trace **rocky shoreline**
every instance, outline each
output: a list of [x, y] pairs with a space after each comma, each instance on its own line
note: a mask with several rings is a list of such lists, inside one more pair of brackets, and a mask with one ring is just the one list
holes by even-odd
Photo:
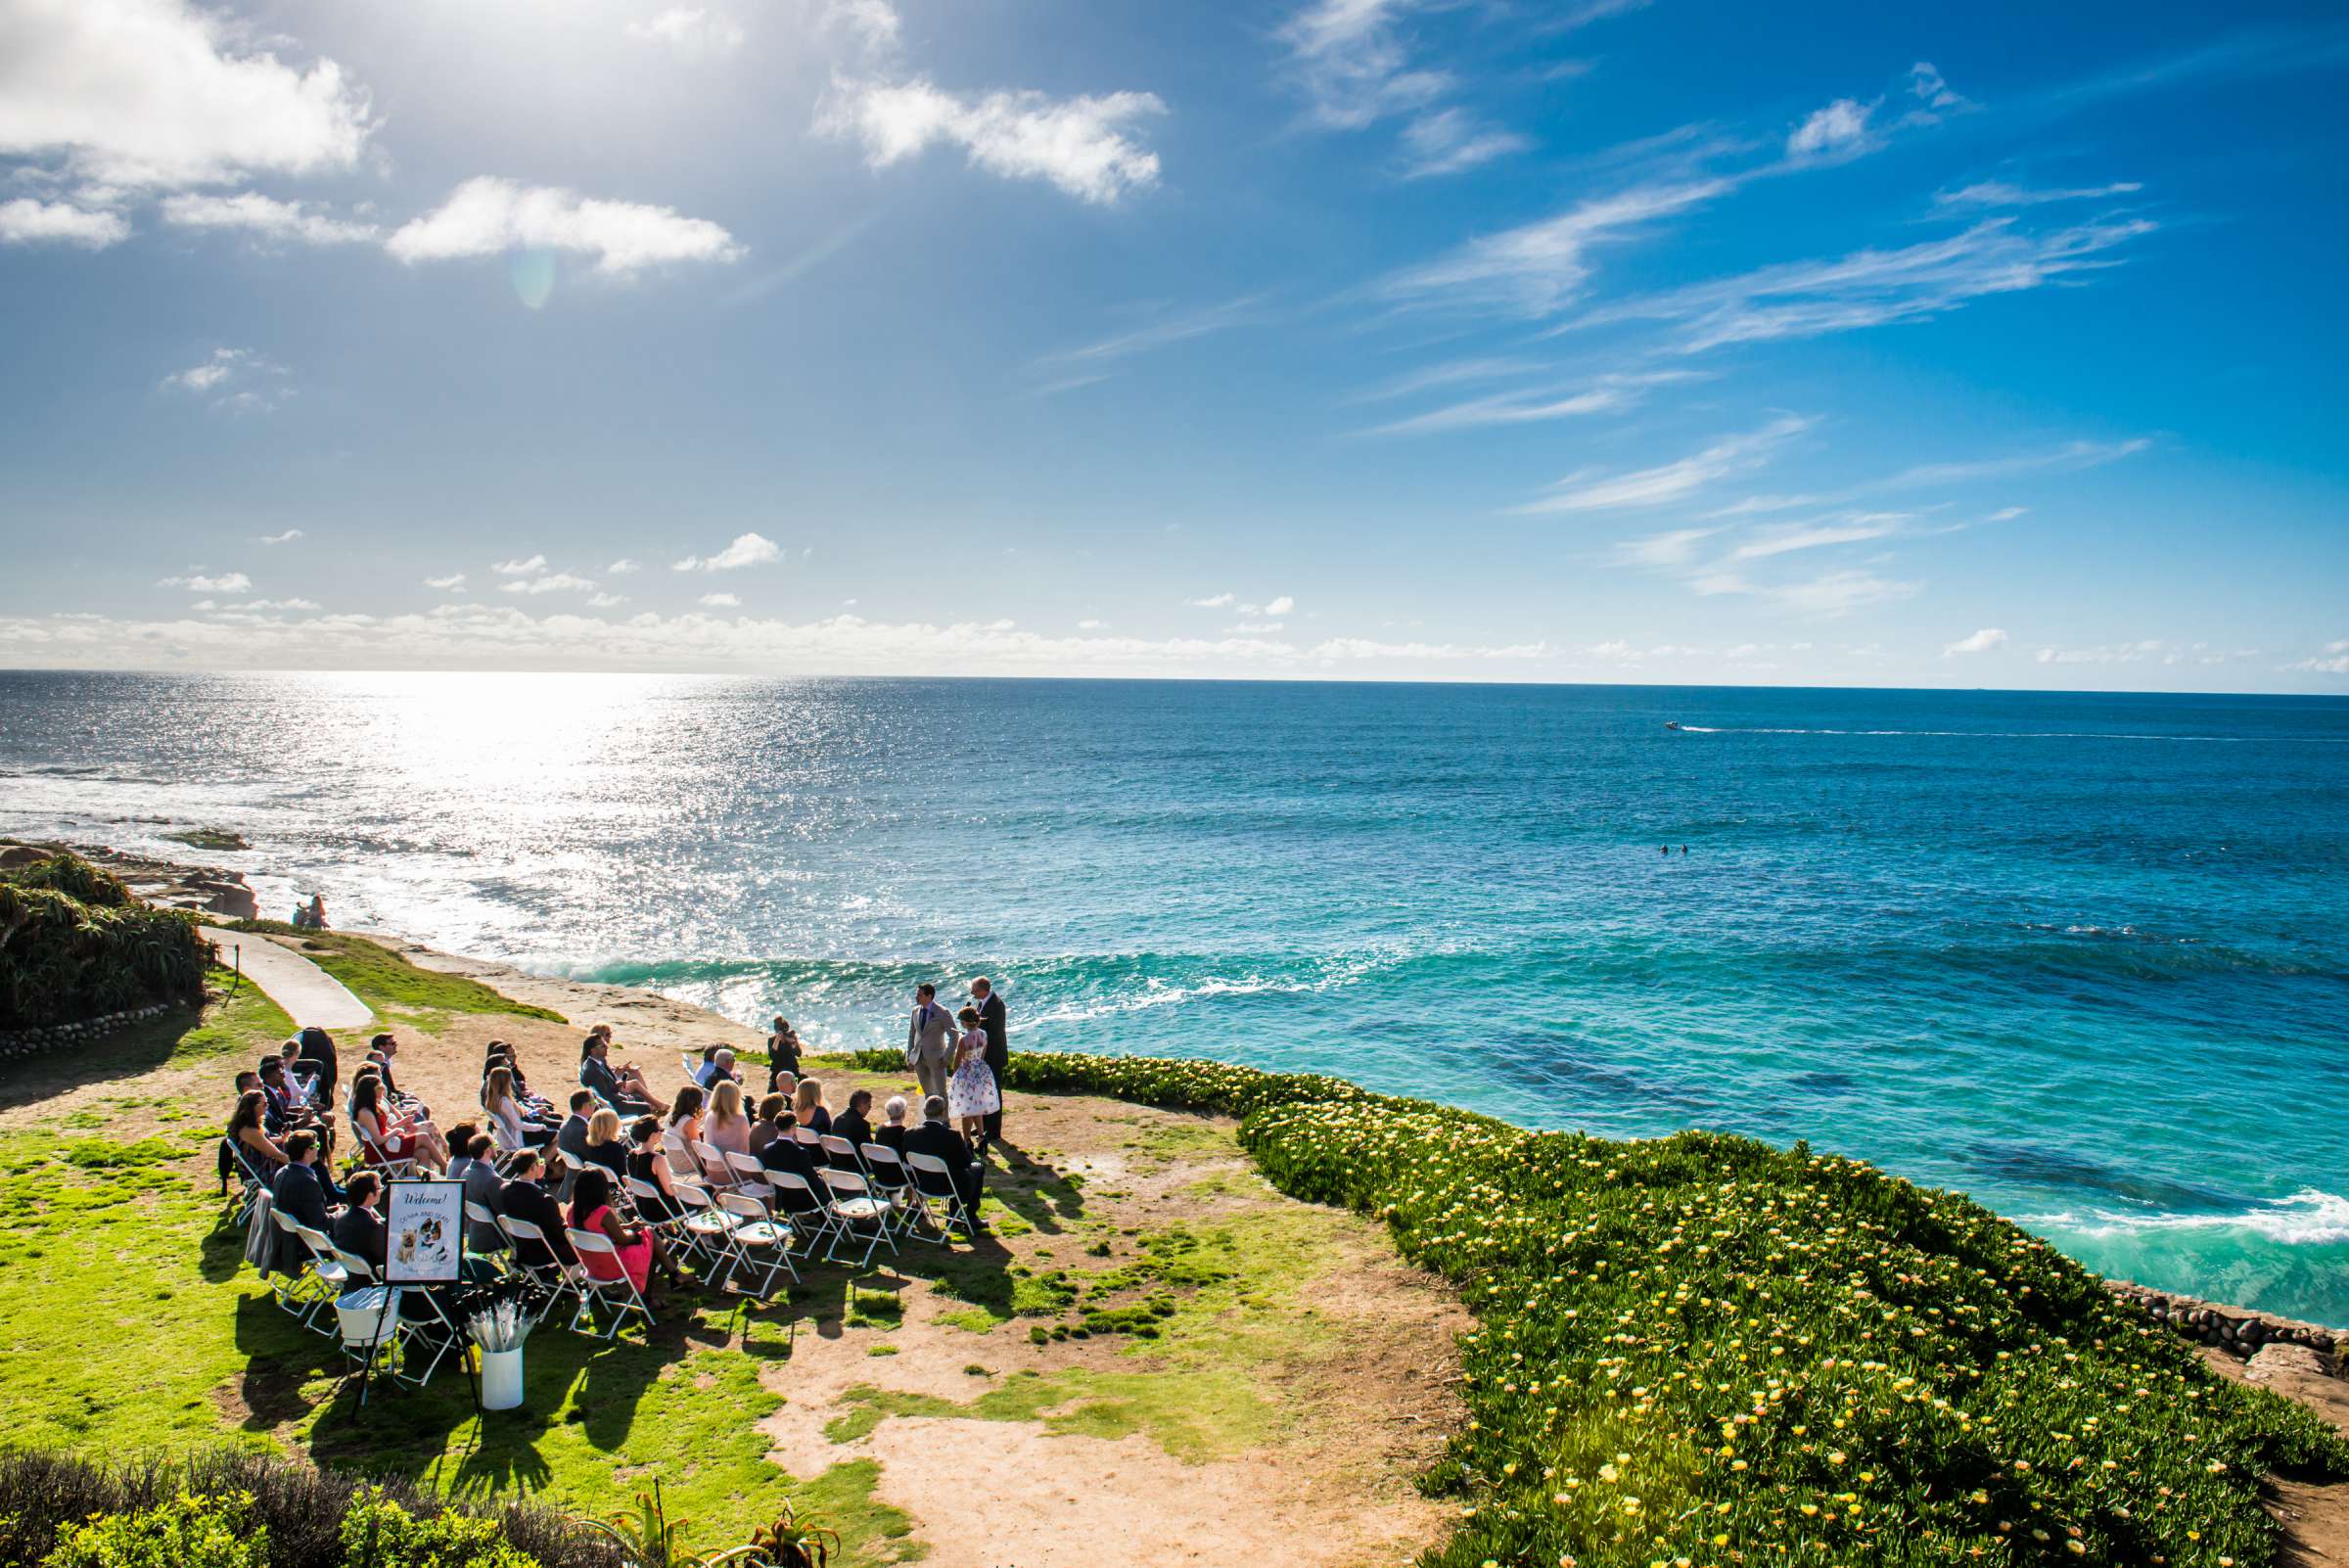
[[119, 877], [135, 896], [151, 905], [203, 911], [240, 920], [259, 917], [257, 899], [243, 873], [219, 867], [191, 865], [118, 852], [107, 847], [0, 840], [0, 867], [47, 857], [65, 849]]

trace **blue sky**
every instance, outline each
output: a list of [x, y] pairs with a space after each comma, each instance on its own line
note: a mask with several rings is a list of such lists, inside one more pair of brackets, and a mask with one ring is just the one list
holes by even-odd
[[1900, 7], [1362, 0], [1235, 7], [1041, 0], [450, 0], [209, 9], [175, 0], [0, 0], [0, 664], [1214, 675], [2349, 691], [2342, 289], [2349, 26], [2332, 8]]

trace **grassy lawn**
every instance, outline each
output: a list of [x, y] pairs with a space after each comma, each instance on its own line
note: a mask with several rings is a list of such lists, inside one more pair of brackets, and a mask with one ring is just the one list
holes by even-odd
[[468, 977], [425, 969], [380, 944], [355, 935], [333, 932], [298, 932], [280, 921], [232, 922], [227, 928], [288, 938], [291, 945], [351, 991], [387, 1023], [437, 1032], [450, 1015], [464, 1014], [519, 1017], [563, 1022], [562, 1015], [545, 1008], [516, 1001]]

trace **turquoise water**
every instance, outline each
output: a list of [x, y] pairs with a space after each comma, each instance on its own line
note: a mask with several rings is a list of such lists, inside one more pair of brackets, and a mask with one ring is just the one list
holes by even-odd
[[914, 980], [992, 973], [1010, 995], [1014, 1047], [1202, 1055], [1333, 1073], [1539, 1125], [1638, 1135], [1697, 1125], [1837, 1149], [1982, 1198], [2104, 1271], [2349, 1325], [2349, 700], [1775, 690], [476, 676], [135, 676], [0, 673], [0, 829], [174, 850], [161, 835], [195, 824], [240, 829], [273, 905], [321, 889], [339, 924], [379, 923], [439, 945], [669, 991], [752, 1023], [779, 1010], [827, 1044], [889, 1040]]

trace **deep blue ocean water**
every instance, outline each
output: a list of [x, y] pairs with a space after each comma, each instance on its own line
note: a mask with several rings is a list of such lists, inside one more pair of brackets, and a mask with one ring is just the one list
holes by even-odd
[[1837, 1150], [1976, 1196], [2103, 1271], [2342, 1325], [2349, 1319], [2349, 700], [1798, 690], [541, 676], [176, 676], [0, 672], [0, 828], [192, 855], [161, 835], [201, 824], [245, 832], [253, 851], [208, 857], [252, 871], [272, 906], [322, 890], [335, 919], [545, 969], [652, 986], [754, 1023], [781, 1010], [815, 1041], [861, 1046], [897, 1038], [913, 982], [991, 973], [1009, 995], [1015, 1047], [1200, 1055], [1340, 1075], [1542, 1126], [1645, 1135], [1695, 1125]]

